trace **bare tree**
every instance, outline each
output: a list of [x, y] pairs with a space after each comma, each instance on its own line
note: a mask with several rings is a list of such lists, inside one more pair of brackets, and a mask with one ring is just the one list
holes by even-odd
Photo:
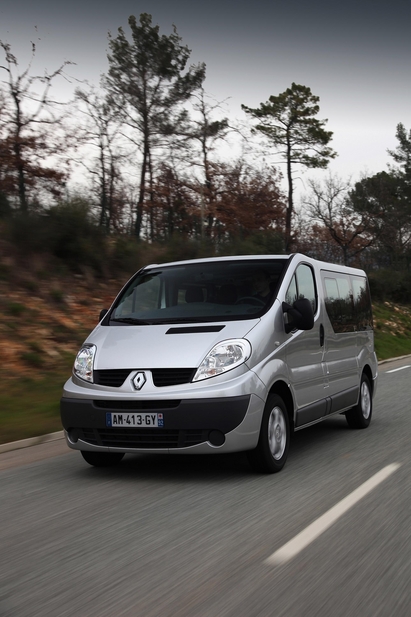
[[78, 88], [75, 92], [76, 99], [80, 104], [79, 111], [86, 117], [86, 122], [82, 129], [82, 134], [81, 138], [82, 144], [95, 151], [95, 155], [91, 154], [91, 160], [87, 157], [83, 157], [79, 160], [95, 180], [99, 209], [99, 224], [108, 230], [118, 222], [119, 214], [116, 207], [122, 194], [121, 177], [121, 164], [127, 159], [127, 155], [121, 148], [121, 124], [117, 111], [107, 101], [106, 97], [92, 87], [87, 91]]
[[191, 118], [186, 134], [190, 141], [194, 146], [194, 152], [198, 154], [198, 159], [194, 153], [194, 161], [193, 165], [201, 168], [201, 175], [198, 185], [198, 189], [201, 205], [203, 211], [202, 218], [206, 217], [207, 223], [207, 235], [211, 235], [212, 227], [215, 215], [215, 203], [216, 199], [215, 190], [213, 179], [213, 173], [212, 154], [215, 150], [217, 142], [226, 140], [228, 134], [232, 129], [229, 124], [228, 118], [216, 119], [215, 112], [221, 109], [221, 102], [209, 102], [202, 86], [197, 93], [193, 95], [193, 108], [195, 115]]
[[330, 174], [323, 183], [312, 180], [308, 181], [310, 189], [309, 195], [303, 198], [303, 204], [306, 208], [306, 215], [314, 224], [314, 232], [320, 233], [325, 231], [324, 239], [332, 240], [342, 251], [343, 262], [346, 266], [359, 254], [374, 243], [374, 237], [371, 233], [371, 222], [366, 213], [359, 213], [354, 210], [348, 198], [351, 187], [350, 181], [345, 181], [336, 175]]
[[3, 179], [7, 192], [16, 194], [20, 209], [24, 213], [28, 211], [28, 189], [32, 191], [42, 186], [57, 195], [67, 175], [63, 171], [47, 166], [44, 162], [49, 157], [62, 153], [61, 143], [56, 142], [58, 130], [62, 128], [62, 114], [56, 101], [52, 99], [50, 93], [53, 81], [58, 77], [65, 77], [64, 69], [70, 62], [66, 61], [50, 74], [46, 72], [40, 76], [31, 74], [31, 69], [36, 50], [35, 44], [32, 42], [32, 53], [30, 62], [22, 72], [18, 72], [18, 62], [8, 43], [0, 41], [0, 46], [4, 53], [4, 64], [0, 64], [0, 68], [5, 74], [3, 93], [5, 101], [2, 112], [2, 119], [4, 135], [2, 141], [2, 159], [0, 166], [3, 171]]

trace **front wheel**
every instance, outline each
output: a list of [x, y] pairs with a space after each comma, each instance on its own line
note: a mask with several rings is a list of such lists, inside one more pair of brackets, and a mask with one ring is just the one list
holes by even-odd
[[372, 415], [372, 393], [369, 379], [364, 373], [361, 379], [359, 399], [357, 404], [345, 413], [347, 422], [350, 428], [360, 429], [367, 428], [370, 423]]
[[288, 415], [286, 407], [281, 397], [275, 394], [269, 396], [264, 410], [258, 443], [255, 449], [247, 453], [248, 459], [252, 468], [256, 471], [264, 473], [275, 473], [280, 471], [283, 467], [286, 461], [288, 453], [290, 440], [290, 427]]
[[81, 451], [81, 454], [86, 462], [93, 466], [100, 467], [106, 467], [113, 466], [117, 464], [121, 461], [125, 454], [121, 452], [107, 452], [85, 451]]

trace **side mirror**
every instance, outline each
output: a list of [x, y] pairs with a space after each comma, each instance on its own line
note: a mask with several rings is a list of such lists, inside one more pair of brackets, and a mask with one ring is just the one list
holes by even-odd
[[99, 318], [99, 322], [103, 319], [108, 312], [108, 309], [103, 309], [100, 311]]
[[285, 302], [282, 303], [283, 312], [287, 313], [289, 321], [285, 326], [285, 332], [288, 333], [295, 329], [302, 330], [309, 330], [313, 328], [314, 324], [314, 315], [311, 303], [308, 299], [304, 298], [295, 301], [292, 306]]

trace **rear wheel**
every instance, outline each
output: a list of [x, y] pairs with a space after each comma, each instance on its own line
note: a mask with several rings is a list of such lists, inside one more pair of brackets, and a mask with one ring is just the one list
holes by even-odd
[[364, 373], [361, 379], [359, 399], [357, 405], [348, 410], [345, 414], [347, 422], [350, 428], [360, 429], [367, 428], [370, 423], [372, 415], [372, 393], [369, 379]]
[[124, 453], [119, 453], [88, 451], [81, 451], [82, 456], [86, 462], [93, 466], [100, 467], [106, 467], [113, 466], [117, 464], [121, 461], [124, 456]]
[[272, 473], [279, 472], [283, 467], [286, 461], [289, 449], [290, 435], [290, 429], [289, 420], [286, 407], [281, 397], [275, 394], [271, 394], [268, 398], [264, 411], [258, 444], [254, 450], [248, 452], [247, 454], [251, 467], [256, 471], [264, 473]]

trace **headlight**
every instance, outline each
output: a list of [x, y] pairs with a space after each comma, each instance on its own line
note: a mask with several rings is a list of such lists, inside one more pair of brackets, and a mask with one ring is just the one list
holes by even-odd
[[197, 381], [206, 379], [230, 370], [244, 363], [251, 356], [251, 344], [245, 339], [234, 339], [221, 342], [214, 346], [201, 363], [192, 381]]
[[73, 370], [75, 375], [80, 378], [88, 382], [93, 383], [93, 369], [94, 359], [96, 351], [96, 345], [84, 345], [80, 350], [77, 355], [74, 364]]

